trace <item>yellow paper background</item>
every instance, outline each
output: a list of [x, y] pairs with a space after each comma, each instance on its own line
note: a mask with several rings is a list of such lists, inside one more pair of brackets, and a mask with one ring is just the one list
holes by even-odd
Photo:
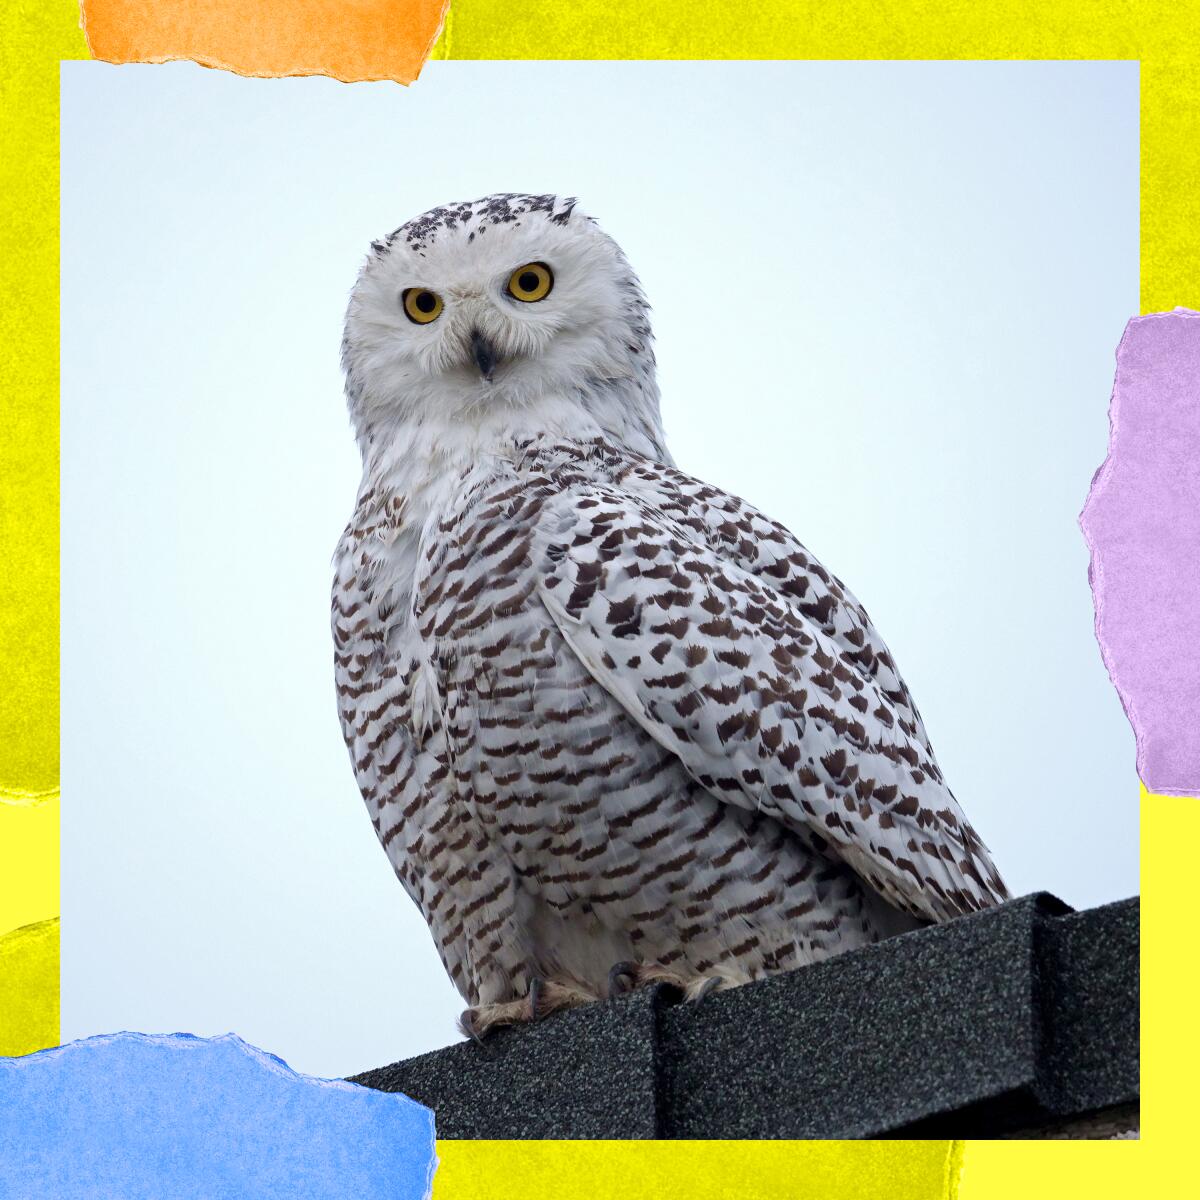
[[0, 882], [0, 936], [10, 931], [57, 915], [59, 911], [59, 872], [57, 850], [60, 805], [57, 792], [40, 799], [17, 801], [0, 796]]
[[[22, 869], [0, 874], [0, 912], [28, 927], [0, 944], [30, 983], [20, 999], [43, 1045], [57, 1040], [57, 980], [58, 586], [58, 61], [87, 57], [74, 0], [0, 0], [4, 26], [0, 46], [0, 265], [5, 300], [0, 309], [0, 548], [5, 569], [0, 605], [0, 846], [14, 846]], [[1142, 312], [1200, 304], [1200, 1], [1038, 4], [1030, 0], [882, 5], [865, 0], [836, 4], [791, 0], [759, 7], [720, 2], [636, 4], [623, 0], [564, 5], [558, 0], [456, 0], [434, 55], [439, 58], [1124, 58], [1142, 61]], [[1083, 1194], [1098, 1198], [1174, 1192], [1176, 1180], [1189, 1177], [1190, 1117], [1200, 1062], [1189, 999], [1194, 993], [1191, 871], [1180, 855], [1200, 834], [1200, 804], [1142, 793], [1142, 832], [1144, 1012], [1141, 1043], [1148, 1081], [1142, 1106], [1144, 1141], [1133, 1143], [968, 1142], [960, 1194], [967, 1200]], [[776, 1197], [873, 1194], [892, 1154], [897, 1174], [918, 1150], [912, 1143], [634, 1143], [614, 1144], [441, 1142], [437, 1200], [546, 1194], [564, 1199], [597, 1195], [713, 1196]], [[0, 987], [0, 1025], [15, 1012]]]
[[857, 1142], [612, 1142], [442, 1141], [436, 1145], [440, 1161], [434, 1184], [434, 1200], [503, 1200], [508, 1197], [546, 1197], [555, 1200], [593, 1200], [597, 1197], [644, 1197], [650, 1200], [822, 1200], [843, 1196], [850, 1200], [953, 1200], [963, 1144], [931, 1141]]
[[55, 918], [20, 927], [0, 937], [0, 1056], [17, 1056], [27, 1054], [57, 1042], [59, 1019], [59, 920]]
[[5, 1], [0, 9], [0, 186], [0, 277], [3, 299], [0, 303], [0, 666], [4, 685], [0, 690], [0, 1054], [26, 1053], [57, 1042], [59, 1021], [58, 599], [58, 136], [59, 60], [86, 56], [76, 6], [63, 0], [41, 5]]

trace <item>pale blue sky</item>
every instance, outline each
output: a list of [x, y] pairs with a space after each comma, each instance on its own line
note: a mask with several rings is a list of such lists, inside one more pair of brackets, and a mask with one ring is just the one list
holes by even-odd
[[511, 63], [430, 63], [416, 86], [243, 79], [186, 64], [146, 67], [62, 64], [63, 1040], [120, 1029], [238, 1034], [311, 1074], [342, 1075], [451, 1042], [460, 1007], [418, 914], [394, 878], [359, 799], [336, 721], [328, 628], [329, 557], [354, 500], [359, 468], [341, 397], [338, 351], [345, 300], [368, 241], [436, 203], [507, 190], [573, 193], [627, 251], [653, 304], [666, 428], [681, 467], [745, 497], [785, 523], [859, 595], [889, 643], [918, 701], [946, 776], [1016, 893], [1046, 889], [1083, 908], [1139, 890], [1134, 742], [1094, 643], [1085, 546], [1075, 521], [1106, 445], [1114, 346], [1138, 304], [1138, 83], [1136, 63]]

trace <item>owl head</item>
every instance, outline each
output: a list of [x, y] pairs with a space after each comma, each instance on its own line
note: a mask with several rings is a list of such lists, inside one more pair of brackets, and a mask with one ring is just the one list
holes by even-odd
[[572, 437], [604, 435], [651, 457], [665, 460], [647, 305], [638, 280], [617, 244], [579, 209], [574, 198], [505, 193], [431, 209], [373, 244], [348, 303], [342, 354], [350, 411], [363, 452], [410, 437], [418, 430], [473, 432], [476, 436], [547, 432]]

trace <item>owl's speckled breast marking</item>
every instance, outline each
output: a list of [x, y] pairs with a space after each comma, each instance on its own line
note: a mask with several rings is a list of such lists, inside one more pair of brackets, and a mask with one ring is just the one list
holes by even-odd
[[[620, 665], [645, 676], [685, 720], [703, 703], [728, 708], [714, 726], [719, 742], [761, 734], [760, 757], [779, 751], [784, 767], [823, 789], [815, 771], [844, 776], [848, 766], [833, 755], [810, 767], [781, 744], [782, 728], [766, 728], [737, 705], [753, 689], [716, 679], [679, 697], [688, 679], [667, 657], [696, 673], [709, 658], [744, 672], [751, 658], [734, 644], [743, 636], [711, 602], [723, 576], [689, 557], [698, 536], [746, 540], [740, 517], [726, 512], [712, 528], [685, 495], [656, 496], [669, 471], [600, 442], [580, 446], [554, 442], [525, 445], [496, 474], [465, 479], [462, 498], [420, 546], [411, 634], [421, 651], [402, 666], [375, 651], [371, 698], [395, 686], [389, 702], [363, 709], [364, 681], [348, 686], [343, 719], [362, 751], [355, 763], [381, 839], [439, 939], [448, 968], [474, 1002], [520, 994], [534, 972], [598, 992], [615, 956], [638, 956], [691, 978], [718, 971], [740, 981], [880, 936], [879, 903], [823, 837], [791, 823], [766, 786], [756, 806], [732, 802], [731, 790], [764, 780], [761, 766], [746, 767], [736, 781], [693, 770], [644, 725], [660, 718], [655, 699], [638, 720], [601, 680]], [[788, 627], [776, 598], [759, 595], [776, 668], [812, 653], [817, 688], [837, 694], [849, 672], [800, 627]], [[559, 597], [570, 622], [601, 596], [606, 633], [638, 650], [620, 664], [605, 650], [592, 662], [550, 612]], [[429, 662], [439, 698], [440, 726], [423, 740], [412, 722], [412, 696], [422, 660]], [[589, 495], [563, 506], [579, 487], [622, 490], [647, 520], [641, 525]], [[853, 721], [832, 712], [827, 719], [841, 737], [866, 738], [854, 704]], [[832, 618], [830, 603], [796, 584], [813, 619]], [[753, 686], [787, 695], [783, 678], [759, 676]], [[901, 708], [901, 733], [917, 736], [919, 718]], [[848, 653], [861, 655], [868, 642], [851, 624]], [[561, 568], [586, 545], [590, 551], [567, 578]], [[693, 606], [697, 620], [670, 616], [678, 605]], [[921, 735], [922, 768], [938, 777]], [[825, 581], [844, 600], [839, 584], [806, 559]], [[373, 562], [360, 556], [356, 581]], [[782, 575], [766, 555], [764, 574]], [[696, 737], [677, 723], [673, 737]], [[678, 532], [661, 539], [662, 521]]]

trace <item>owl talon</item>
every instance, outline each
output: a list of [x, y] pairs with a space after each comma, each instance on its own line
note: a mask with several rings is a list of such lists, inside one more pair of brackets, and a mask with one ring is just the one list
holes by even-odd
[[538, 1020], [545, 996], [545, 983], [540, 977], [533, 977], [530, 982], [528, 994], [529, 1004], [529, 1020], [534, 1021]]
[[479, 1012], [474, 1009], [467, 1009], [460, 1016], [458, 1020], [459, 1028], [468, 1038], [472, 1040], [487, 1057], [494, 1057], [491, 1049], [487, 1047], [483, 1040], [482, 1034], [478, 1026]]
[[711, 976], [706, 979], [695, 992], [693, 998], [693, 1002], [698, 1002], [703, 1000], [715, 991], [723, 980], [718, 976]]
[[629, 961], [622, 961], [613, 965], [608, 974], [606, 996], [610, 999], [628, 992], [636, 985], [639, 976], [638, 965]]

